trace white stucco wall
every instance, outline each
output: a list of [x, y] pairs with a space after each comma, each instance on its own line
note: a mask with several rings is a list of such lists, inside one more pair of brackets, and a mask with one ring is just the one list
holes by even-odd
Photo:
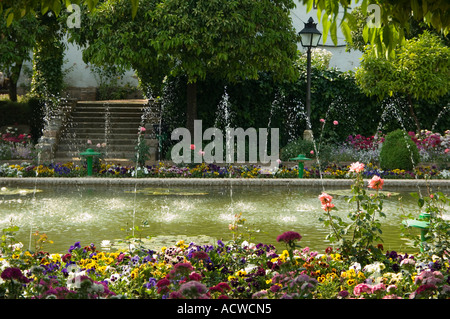
[[[87, 87], [98, 86], [100, 80], [96, 74], [92, 70], [90, 66], [83, 62], [82, 55], [82, 49], [75, 45], [68, 43], [66, 52], [64, 69], [70, 69], [65, 79], [67, 85], [73, 87]], [[126, 72], [122, 81], [122, 85], [128, 83], [137, 87], [138, 81], [134, 74], [133, 70]]]
[[[65, 62], [63, 69], [68, 71], [65, 80], [67, 86], [83, 88], [84, 87], [95, 87], [99, 85], [99, 80], [88, 65], [83, 62], [82, 57], [82, 49], [75, 45], [69, 43], [66, 51]], [[330, 67], [335, 67], [343, 71], [347, 71], [358, 67], [360, 58], [363, 53], [353, 51], [349, 53], [345, 51], [345, 44], [344, 37], [339, 29], [338, 32], [338, 43], [336, 47], [332, 41], [329, 35], [325, 45], [321, 39], [319, 47], [330, 51], [333, 55], [330, 61]], [[317, 10], [313, 9], [307, 14], [306, 7], [300, 4], [296, 1], [297, 6], [292, 12], [292, 17], [293, 25], [298, 33], [304, 28], [304, 23], [308, 21], [311, 16], [317, 24], [318, 20], [317, 15]], [[127, 83], [137, 86], [138, 82], [133, 71], [128, 71], [124, 77], [122, 83]], [[23, 73], [19, 84], [29, 81]], [[319, 23], [316, 28], [322, 32], [322, 27]], [[299, 42], [299, 50], [305, 51]], [[28, 67], [32, 67], [31, 63], [27, 63]]]

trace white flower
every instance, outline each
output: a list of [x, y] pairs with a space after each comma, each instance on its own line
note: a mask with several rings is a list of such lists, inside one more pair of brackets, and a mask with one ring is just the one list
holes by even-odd
[[23, 246], [24, 245], [20, 242], [12, 245], [9, 245], [9, 246], [13, 251], [16, 250], [20, 250]]
[[367, 265], [364, 267], [365, 271], [367, 271], [369, 273], [381, 272], [381, 270], [385, 269], [385, 265], [383, 263], [379, 262], [375, 262], [375, 263]]
[[243, 270], [247, 273], [249, 273], [255, 269], [256, 269], [259, 267], [253, 264], [250, 264]]
[[354, 262], [350, 267], [350, 269], [354, 269], [357, 274], [361, 269], [361, 264], [356, 262]]

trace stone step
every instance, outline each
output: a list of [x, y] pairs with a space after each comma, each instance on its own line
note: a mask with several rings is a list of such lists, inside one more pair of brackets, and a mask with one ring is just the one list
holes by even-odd
[[78, 122], [70, 122], [66, 125], [65, 130], [74, 129], [96, 128], [103, 129], [108, 128], [112, 128], [116, 129], [125, 128], [134, 129], [136, 132], [140, 126], [141, 125], [136, 125], [136, 122], [117, 121], [113, 122], [99, 122], [94, 124], [91, 122], [80, 122], [76, 121]]
[[[79, 156], [79, 153], [89, 147], [96, 149], [97, 144], [107, 143], [107, 146], [101, 149], [106, 152], [108, 157], [129, 160], [135, 157], [135, 147], [138, 141], [138, 131], [144, 120], [148, 123], [160, 121], [156, 110], [149, 107], [147, 100], [135, 100], [133, 101], [79, 101], [72, 112], [65, 127], [62, 132], [58, 147], [55, 155], [56, 159], [72, 159]], [[92, 144], [87, 144], [87, 140], [91, 140]]]
[[134, 135], [137, 137], [138, 132], [138, 128], [136, 127], [114, 127], [116, 126], [102, 127], [93, 126], [89, 127], [70, 127], [66, 128], [63, 132], [63, 134], [68, 134], [70, 135], [74, 133], [84, 133], [105, 134], [105, 130], [107, 130], [110, 134], [112, 131], [115, 133], [121, 134]]
[[103, 112], [97, 112], [99, 113], [93, 112], [87, 112], [83, 111], [77, 112], [77, 111], [72, 114], [72, 118], [75, 119], [80, 119], [84, 118], [89, 119], [95, 118], [100, 119], [104, 121], [106, 116], [112, 118], [127, 118], [140, 119], [142, 118], [142, 114], [135, 112], [120, 112], [110, 113], [107, 115]]

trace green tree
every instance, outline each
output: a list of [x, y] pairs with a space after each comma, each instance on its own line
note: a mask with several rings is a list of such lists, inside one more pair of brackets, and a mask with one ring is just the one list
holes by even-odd
[[5, 72], [10, 81], [9, 90], [9, 98], [13, 101], [17, 101], [17, 83], [22, 69], [23, 63], [31, 59], [31, 51], [35, 43], [35, 36], [38, 23], [34, 15], [28, 14], [22, 19], [12, 22], [9, 28], [5, 20], [0, 20], [0, 70]]
[[418, 37], [406, 41], [404, 45], [397, 48], [394, 60], [377, 56], [373, 45], [366, 49], [363, 55], [360, 66], [356, 72], [355, 77], [358, 84], [366, 94], [378, 96], [381, 99], [391, 96], [396, 93], [406, 96], [409, 102], [411, 116], [415, 119], [417, 130], [420, 131], [420, 124], [414, 112], [414, 100], [420, 99], [429, 100], [435, 100], [439, 97], [448, 93], [450, 88], [450, 48], [444, 45], [438, 37], [426, 31]]
[[64, 77], [62, 68], [63, 64], [65, 45], [62, 40], [63, 34], [61, 30], [61, 26], [56, 16], [50, 12], [44, 14], [36, 13], [36, 17], [39, 24], [39, 30], [36, 34], [36, 39], [33, 51], [33, 72], [31, 84], [31, 94], [37, 97], [58, 97], [63, 89], [63, 79]]
[[[376, 43], [376, 49], [378, 53], [387, 52], [388, 54], [393, 52], [396, 45], [403, 42], [405, 38], [403, 28], [408, 25], [408, 19], [412, 16], [419, 21], [423, 20], [432, 28], [447, 35], [450, 29], [449, 9], [450, 3], [446, 0], [355, 0], [354, 3], [361, 6], [365, 12], [370, 4], [375, 4], [379, 7], [380, 26], [376, 28], [368, 26], [364, 29], [366, 42]], [[351, 42], [351, 30], [352, 18], [349, 13], [352, 1], [346, 0], [301, 0], [300, 3], [306, 6], [308, 13], [315, 5], [318, 10], [318, 17], [322, 22], [324, 33], [324, 43], [329, 32], [335, 44], [337, 43], [337, 27], [341, 28], [347, 40]], [[37, 5], [41, 4], [41, 12], [46, 13], [49, 9], [59, 15], [63, 4], [76, 3], [76, 4], [85, 3], [92, 11], [100, 0], [3, 0], [0, 4], [0, 11], [4, 13], [9, 25], [13, 19], [19, 19], [27, 12], [35, 10]], [[131, 10], [130, 18], [135, 16], [142, 1], [136, 0], [128, 0]], [[343, 9], [342, 19], [339, 18]]]
[[149, 15], [155, 8], [157, 1], [142, 1], [139, 10], [134, 19], [130, 19], [131, 9], [127, 0], [105, 1], [101, 2], [96, 10], [92, 11], [86, 6], [82, 6], [81, 22], [82, 28], [75, 28], [69, 29], [69, 40], [78, 44], [83, 48], [83, 60], [98, 67], [120, 73], [126, 70], [133, 69], [137, 74], [142, 91], [148, 97], [161, 95], [163, 77], [168, 74], [168, 62], [161, 57], [157, 58], [157, 52], [150, 42], [156, 35], [157, 31]]
[[[23, 18], [26, 13], [34, 13], [38, 10], [43, 15], [50, 11], [58, 16], [62, 11], [65, 4], [66, 8], [70, 4], [84, 4], [91, 10], [95, 9], [100, 0], [23, 0], [19, 1], [15, 0], [2, 0], [0, 3], [0, 13], [3, 13], [8, 25], [15, 19], [17, 20]], [[134, 17], [138, 8], [139, 0], [128, 0], [131, 10], [130, 18]]]
[[292, 0], [273, 1], [233, 0], [190, 1], [184, 0], [142, 1], [133, 22], [128, 18], [130, 7], [125, 0], [110, 0], [100, 4], [89, 19], [89, 30], [84, 39], [89, 45], [84, 54], [85, 59], [95, 64], [106, 63], [135, 68], [141, 81], [145, 83], [150, 78], [155, 88], [160, 76], [154, 75], [186, 76], [187, 86], [187, 128], [193, 129], [193, 121], [197, 116], [197, 81], [204, 79], [208, 76], [234, 82], [245, 79], [256, 79], [261, 71], [271, 72], [276, 79], [295, 79], [296, 73], [293, 62], [297, 56], [297, 43], [298, 37], [291, 22], [290, 11], [295, 7]]

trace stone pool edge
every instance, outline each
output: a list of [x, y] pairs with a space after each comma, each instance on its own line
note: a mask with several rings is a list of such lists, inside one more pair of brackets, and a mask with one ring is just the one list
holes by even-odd
[[[75, 177], [25, 177], [21, 178], [13, 177], [2, 177], [0, 180], [0, 187], [37, 186], [68, 186], [72, 185], [79, 186], [94, 186], [98, 185], [107, 186], [204, 186], [276, 186], [293, 187], [326, 188], [349, 187], [355, 182], [351, 179], [272, 179], [268, 178], [248, 179], [224, 178], [125, 178], [83, 177], [79, 178]], [[450, 180], [438, 179], [440, 180], [406, 179], [385, 179], [383, 189], [413, 189], [430, 187], [434, 191], [441, 189], [450, 190]], [[368, 183], [369, 179], [364, 181]]]

